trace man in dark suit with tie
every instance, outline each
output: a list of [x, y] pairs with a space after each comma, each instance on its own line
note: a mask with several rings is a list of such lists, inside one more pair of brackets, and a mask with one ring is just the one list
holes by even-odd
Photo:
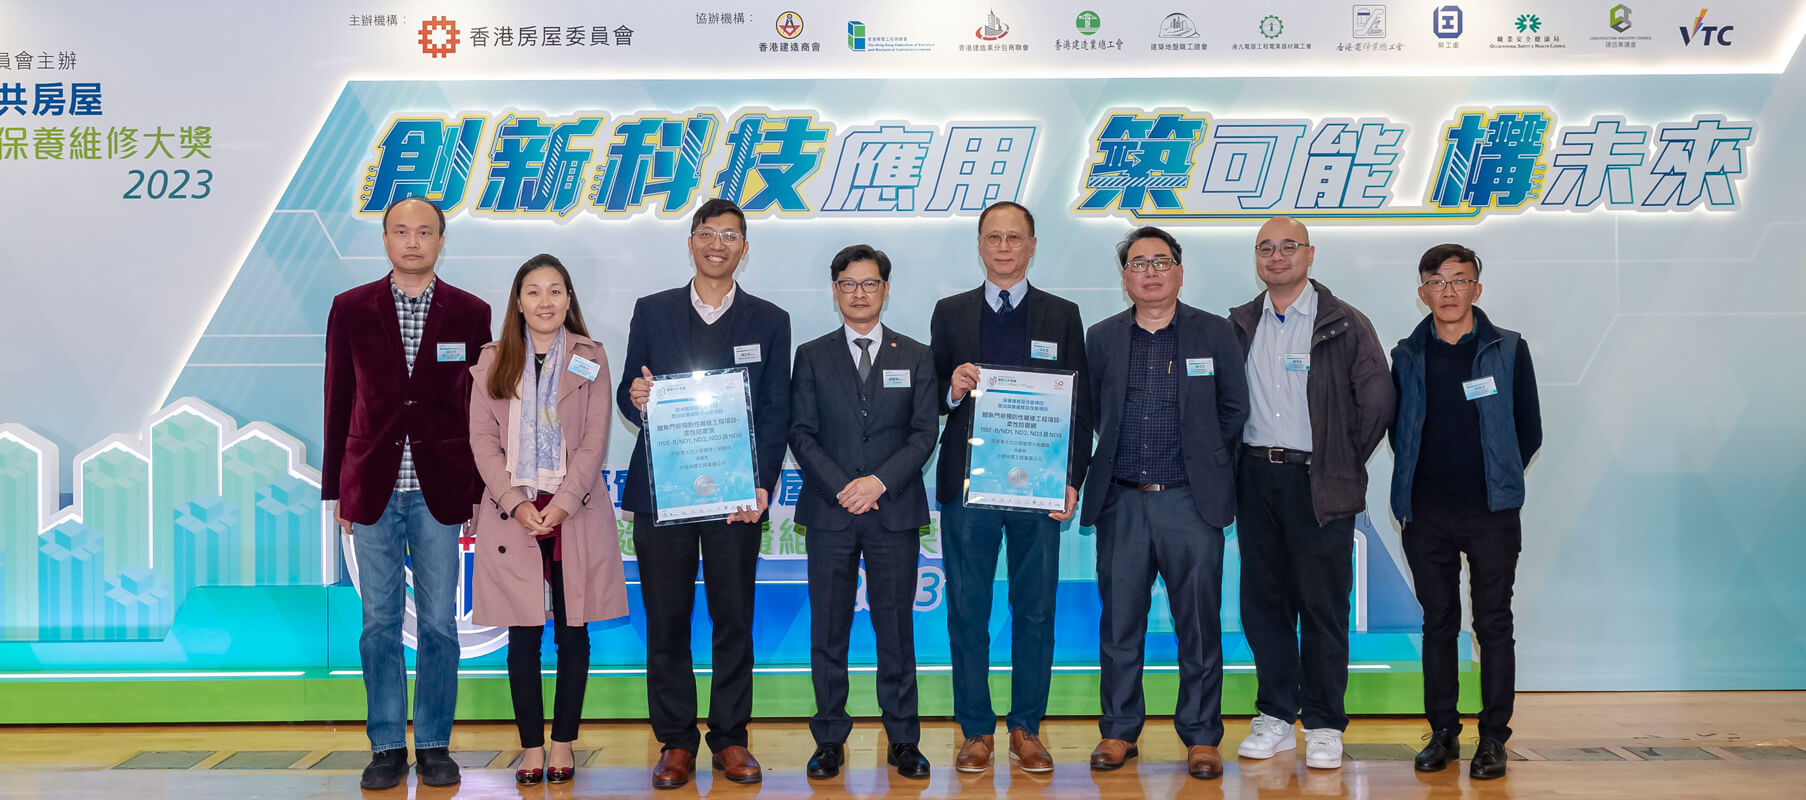
[[755, 576], [763, 523], [782, 463], [789, 424], [790, 323], [787, 312], [739, 287], [733, 275], [749, 250], [744, 214], [732, 201], [713, 199], [701, 205], [692, 217], [688, 249], [696, 272], [687, 285], [639, 298], [633, 312], [617, 401], [637, 422], [650, 394], [652, 376], [745, 367], [752, 393], [751, 417], [757, 449], [757, 505], [718, 521], [655, 526], [656, 512], [648, 481], [648, 443], [643, 431], [635, 443], [621, 506], [634, 513], [633, 534], [647, 626], [647, 684], [650, 724], [663, 749], [653, 775], [656, 788], [677, 788], [690, 780], [700, 739], [696, 726], [697, 702], [690, 643], [699, 553], [713, 636], [712, 680], [708, 739], [714, 767], [735, 783], [759, 783], [762, 770], [747, 748], [754, 663], [752, 629]]
[[879, 324], [892, 266], [887, 255], [864, 244], [843, 248], [830, 263], [830, 275], [843, 326], [798, 348], [792, 383], [790, 444], [805, 479], [795, 518], [805, 528], [811, 619], [811, 668], [817, 711], [809, 725], [818, 746], [806, 769], [811, 779], [837, 776], [853, 721], [845, 709], [848, 693], [847, 656], [861, 557], [864, 561], [867, 604], [877, 643], [877, 696], [889, 745], [888, 760], [903, 777], [927, 779], [930, 765], [917, 746], [919, 739], [913, 629], [920, 528], [930, 521], [922, 470], [933, 450], [939, 411], [932, 357], [926, 346]]
[[[1054, 613], [1061, 523], [1070, 519], [1085, 475], [1090, 450], [1084, 328], [1077, 305], [1030, 286], [1024, 277], [1036, 247], [1034, 220], [1028, 209], [1008, 201], [992, 204], [980, 215], [977, 246], [987, 279], [982, 287], [941, 299], [932, 313], [931, 338], [942, 413], [949, 416], [942, 437], [936, 483], [941, 516], [955, 715], [965, 737], [955, 762], [960, 772], [983, 772], [992, 766], [996, 720], [990, 697], [990, 616], [998, 554], [1006, 538], [1010, 605], [1012, 615], [1011, 704], [1007, 717], [1010, 757], [1027, 772], [1051, 772], [1053, 760], [1037, 735], [1047, 706], [1052, 672]], [[964, 501], [973, 404], [964, 402], [979, 380], [979, 363], [999, 367], [1072, 371], [1077, 380], [1065, 510], [1044, 515], [1036, 512], [967, 508]]]
[[1142, 669], [1151, 591], [1156, 575], [1164, 579], [1178, 643], [1180, 682], [1174, 724], [1188, 751], [1188, 772], [1199, 779], [1216, 779], [1222, 772], [1220, 591], [1225, 528], [1235, 519], [1234, 457], [1249, 410], [1241, 347], [1229, 321], [1178, 301], [1184, 274], [1179, 243], [1163, 229], [1144, 227], [1132, 231], [1116, 248], [1124, 287], [1135, 306], [1092, 326], [1087, 341], [1093, 414], [1100, 435], [1085, 489], [1083, 524], [1096, 525], [1098, 582], [1103, 604], [1100, 628], [1101, 741], [1090, 757], [1092, 769], [1115, 770], [1137, 754], [1136, 742], [1145, 718]]
[[444, 241], [444, 212], [425, 198], [409, 197], [390, 204], [383, 217], [383, 242], [392, 270], [386, 277], [335, 296], [327, 324], [324, 380], [325, 404], [322, 500], [334, 501], [337, 524], [352, 536], [363, 622], [359, 647], [367, 698], [367, 729], [374, 757], [361, 776], [363, 789], [387, 789], [406, 777], [407, 686], [402, 635], [406, 587], [404, 564], [412, 569], [418, 638], [414, 707], [416, 771], [423, 785], [458, 784], [459, 770], [448, 750], [456, 698], [459, 651], [455, 599], [460, 579], [458, 536], [483, 491], [468, 440], [469, 363], [492, 337], [488, 304], [436, 277], [435, 266]]

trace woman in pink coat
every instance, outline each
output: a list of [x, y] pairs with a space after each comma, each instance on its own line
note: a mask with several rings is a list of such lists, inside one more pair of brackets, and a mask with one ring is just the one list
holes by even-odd
[[[573, 752], [588, 674], [590, 647], [586, 623], [624, 617], [628, 611], [613, 503], [600, 476], [611, 420], [611, 379], [602, 345], [589, 339], [568, 271], [555, 257], [543, 253], [527, 261], [516, 273], [499, 340], [484, 346], [474, 367], [469, 439], [486, 491], [472, 520], [476, 543], [473, 620], [482, 625], [509, 626], [508, 666], [513, 704], [524, 754], [516, 779], [521, 784], [570, 781], [574, 768]], [[547, 617], [545, 590], [549, 583], [557, 649], [557, 677], [550, 753], [545, 750], [540, 646]]]

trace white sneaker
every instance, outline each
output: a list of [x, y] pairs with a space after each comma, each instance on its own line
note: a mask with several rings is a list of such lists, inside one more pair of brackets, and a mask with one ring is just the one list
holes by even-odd
[[1341, 765], [1343, 753], [1342, 732], [1335, 729], [1322, 728], [1305, 730], [1306, 750], [1306, 767], [1321, 769], [1338, 769]]
[[1240, 742], [1237, 753], [1239, 757], [1254, 759], [1268, 759], [1280, 752], [1296, 749], [1296, 742], [1293, 725], [1272, 716], [1262, 714], [1251, 720], [1249, 735]]

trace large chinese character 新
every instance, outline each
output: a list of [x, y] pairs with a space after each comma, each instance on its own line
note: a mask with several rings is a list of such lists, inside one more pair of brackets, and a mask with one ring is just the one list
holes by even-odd
[[748, 212], [762, 211], [775, 206], [782, 212], [805, 212], [810, 210], [800, 193], [801, 183], [820, 168], [824, 146], [830, 134], [828, 127], [812, 125], [814, 117], [806, 114], [775, 116], [749, 111], [737, 118], [727, 138], [730, 153], [726, 166], [716, 174], [713, 185], [719, 188], [718, 196], [735, 202]]
[[499, 124], [490, 155], [490, 166], [477, 210], [504, 212], [524, 211], [541, 212], [552, 211], [563, 217], [575, 209], [583, 195], [584, 178], [594, 154], [592, 149], [571, 146], [571, 140], [594, 135], [604, 121], [599, 117], [584, 117], [551, 126], [537, 117], [516, 117]]
[[1099, 158], [1088, 169], [1083, 188], [1089, 192], [1078, 206], [1080, 211], [1101, 211], [1113, 208], [1129, 212], [1139, 211], [1151, 201], [1157, 209], [1178, 210], [1183, 207], [1176, 194], [1189, 186], [1194, 153], [1206, 128], [1206, 119], [1177, 112], [1162, 112], [1147, 116], [1134, 113], [1114, 113], [1107, 118], [1094, 141]]
[[1542, 159], [1551, 118], [1545, 111], [1502, 112], [1495, 115], [1479, 111], [1468, 111], [1461, 114], [1457, 123], [1447, 131], [1431, 191], [1431, 203], [1439, 207], [1518, 208], [1537, 196], [1543, 177]]
[[424, 197], [449, 210], [463, 202], [476, 150], [486, 119], [479, 117], [464, 117], [454, 125], [443, 119], [398, 119], [379, 142], [377, 162], [368, 169], [360, 212], [382, 212], [394, 200], [411, 196]]
[[927, 206], [930, 212], [961, 211], [979, 211], [999, 200], [1015, 201], [1019, 198], [1031, 155], [1036, 129], [1032, 126], [984, 126], [955, 124], [949, 126], [945, 139], [945, 148], [938, 175]]
[[1735, 207], [1736, 201], [1732, 176], [1741, 178], [1744, 172], [1743, 145], [1754, 137], [1754, 123], [1727, 124], [1722, 116], [1701, 116], [1686, 124], [1665, 124], [1658, 130], [1656, 140], [1662, 144], [1651, 169], [1656, 181], [1640, 205], [1646, 208], [1690, 208], [1699, 202], [1703, 193], [1710, 207]]
[[594, 205], [604, 213], [626, 213], [643, 207], [650, 196], [663, 197], [661, 212], [677, 213], [687, 206], [701, 183], [701, 167], [713, 144], [714, 133], [721, 120], [716, 114], [704, 112], [681, 118], [652, 116], [622, 121], [615, 126], [616, 143], [610, 145], [604, 174]]
[[828, 195], [823, 205], [822, 211], [868, 212], [916, 211], [915, 192], [922, 180], [922, 172], [936, 131], [929, 128], [910, 128], [903, 125], [880, 125], [875, 127], [857, 128], [843, 136]]

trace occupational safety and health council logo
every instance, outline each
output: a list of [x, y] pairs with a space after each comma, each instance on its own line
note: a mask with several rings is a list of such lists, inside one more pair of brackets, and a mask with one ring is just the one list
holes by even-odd
[[418, 42], [421, 47], [421, 52], [434, 58], [440, 58], [455, 53], [460, 42], [459, 36], [461, 32], [457, 27], [456, 22], [443, 16], [435, 16], [423, 21], [420, 29]]

